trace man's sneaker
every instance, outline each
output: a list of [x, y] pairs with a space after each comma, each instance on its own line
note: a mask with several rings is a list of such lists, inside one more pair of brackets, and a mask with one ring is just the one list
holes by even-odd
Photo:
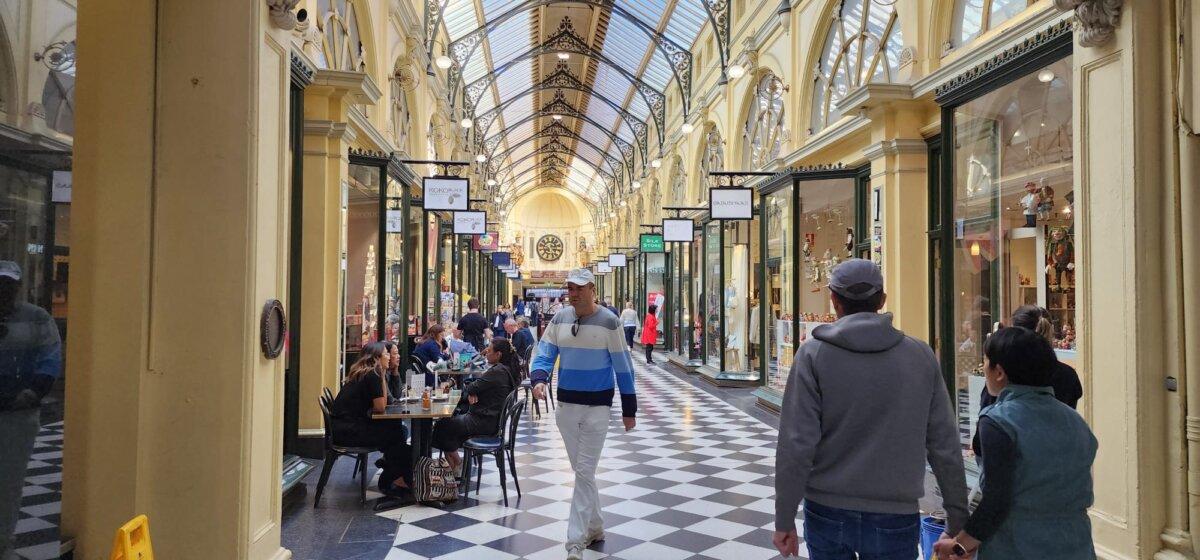
[[605, 535], [603, 529], [595, 529], [589, 531], [584, 538], [584, 542], [586, 543], [585, 548], [590, 546], [595, 543], [605, 541]]
[[583, 560], [583, 554], [584, 546], [576, 544], [568, 547], [567, 560]]

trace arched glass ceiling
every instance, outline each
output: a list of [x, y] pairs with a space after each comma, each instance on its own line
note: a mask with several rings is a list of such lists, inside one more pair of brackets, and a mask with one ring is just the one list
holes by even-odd
[[[451, 42], [470, 35], [485, 25], [496, 22], [514, 10], [520, 10], [493, 26], [462, 69], [462, 80], [469, 83], [529, 50], [536, 41], [544, 40], [533, 10], [555, 5], [591, 6], [593, 15], [600, 8], [611, 12], [603, 39], [586, 38], [608, 58], [628, 63], [629, 72], [663, 93], [676, 78], [671, 64], [645, 30], [659, 30], [666, 39], [688, 50], [709, 17], [701, 0], [614, 0], [615, 9], [601, 8], [598, 1], [560, 2], [549, 0], [448, 0], [442, 20]], [[629, 81], [605, 65], [599, 65], [594, 81], [583, 78], [595, 96], [603, 96], [651, 127], [651, 110]], [[476, 114], [483, 113], [504, 101], [504, 96], [527, 90], [539, 79], [540, 63], [520, 63], [499, 76], [490, 86], [491, 91], [480, 99]], [[535, 96], [527, 96], [504, 110], [496, 129], [506, 131], [506, 139], [495, 153], [503, 153], [535, 130], [520, 126], [508, 131], [508, 123], [515, 123], [534, 111]], [[609, 131], [628, 143], [634, 143], [634, 136], [617, 111], [602, 102], [592, 100], [586, 103], [586, 114], [598, 123], [610, 125]], [[624, 159], [618, 146], [606, 135], [579, 119], [567, 119], [573, 129], [613, 157]], [[572, 190], [589, 191], [596, 186], [595, 172], [571, 165]], [[534, 149], [532, 142], [509, 153], [504, 164], [509, 166]], [[574, 142], [577, 153], [585, 151], [582, 142]], [[591, 29], [596, 26], [577, 23], [577, 29]], [[602, 164], [604, 158], [587, 158], [595, 164]]]

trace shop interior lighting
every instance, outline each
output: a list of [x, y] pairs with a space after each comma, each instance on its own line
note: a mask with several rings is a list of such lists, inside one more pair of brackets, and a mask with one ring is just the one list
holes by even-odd
[[688, 123], [684, 123], [681, 128], [682, 133], [686, 134], [690, 134], [694, 131], [694, 127], [692, 124]]
[[745, 75], [746, 70], [742, 66], [737, 64], [733, 64], [728, 67], [727, 72], [729, 79], [738, 79]]
[[980, 256], [981, 250], [978, 242], [976, 241], [971, 244], [970, 248], [970, 252], [972, 256]]
[[435, 63], [437, 67], [444, 70], [448, 69], [452, 66], [453, 62], [451, 58], [445, 55], [441, 55], [435, 59]]
[[1053, 71], [1047, 68], [1042, 70], [1038, 73], [1038, 80], [1043, 83], [1049, 83], [1053, 81], [1056, 77]]

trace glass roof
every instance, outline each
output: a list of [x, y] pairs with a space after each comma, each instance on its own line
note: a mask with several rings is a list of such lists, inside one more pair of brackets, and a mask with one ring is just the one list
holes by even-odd
[[[592, 46], [651, 87], [664, 94], [676, 85], [672, 65], [648, 34], [658, 28], [671, 41], [687, 50], [708, 20], [702, 0], [679, 0], [673, 4], [658, 0], [615, 0], [616, 9], [598, 7], [590, 2], [593, 21], [599, 9], [611, 11], [604, 38], [584, 37]], [[452, 42], [474, 34], [486, 25], [486, 32], [462, 69], [462, 83], [469, 83], [528, 53], [538, 41], [544, 40], [559, 22], [539, 21], [560, 3], [546, 0], [448, 0], [442, 22]], [[632, 128], [615, 108], [595, 97], [603, 97], [651, 128], [651, 109], [628, 77], [606, 64], [598, 64], [593, 81], [577, 75], [589, 89], [591, 98], [572, 102], [598, 124], [608, 128], [608, 133], [581, 119], [568, 118], [558, 121], [615, 159], [625, 161], [622, 152], [608, 135], [613, 134], [628, 144], [638, 143]], [[544, 77], [549, 56], [521, 60], [496, 77], [479, 100], [474, 114], [480, 115], [506, 102], [508, 97], [526, 91]], [[544, 91], [509, 103], [485, 136], [504, 130], [504, 141], [497, 147], [496, 154], [508, 151], [552, 122], [544, 117], [509, 128], [534, 113], [537, 99], [544, 104], [553, 94]], [[571, 165], [565, 186], [592, 201], [599, 200], [606, 188], [595, 167], [621, 175], [621, 170], [612, 170], [601, 153], [583, 141], [563, 142], [574, 147], [576, 157], [585, 159], [593, 165], [573, 161], [574, 157], [560, 156]], [[508, 169], [547, 140], [526, 142], [507, 154], [500, 164], [499, 179], [517, 179], [526, 185], [509, 185], [505, 189], [535, 187], [539, 173], [526, 173], [539, 165], [535, 162], [551, 156], [542, 154], [521, 162], [517, 169]], [[590, 21], [574, 21], [576, 31], [595, 28]], [[562, 2], [577, 10], [580, 3]], [[573, 65], [572, 72], [578, 72], [579, 65]]]

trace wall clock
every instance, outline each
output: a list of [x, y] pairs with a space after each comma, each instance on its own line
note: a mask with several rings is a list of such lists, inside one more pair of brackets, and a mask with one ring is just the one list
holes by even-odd
[[536, 244], [536, 250], [539, 257], [542, 261], [552, 262], [557, 260], [562, 257], [564, 248], [562, 240], [557, 236], [552, 234], [548, 234], [541, 237]]

